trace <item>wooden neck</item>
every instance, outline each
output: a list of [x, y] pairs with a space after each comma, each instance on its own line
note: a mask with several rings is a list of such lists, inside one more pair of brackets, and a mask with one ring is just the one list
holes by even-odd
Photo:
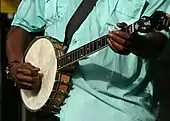
[[[63, 55], [58, 58], [57, 57], [58, 65], [58, 70], [65, 68], [65, 67], [70, 65], [76, 62], [77, 62], [85, 57], [90, 55], [106, 47], [107, 45], [108, 47], [108, 42], [109, 36], [107, 35], [105, 35], [93, 41], [78, 48], [68, 53]], [[138, 26], [137, 22], [136, 22], [118, 31], [124, 31], [130, 34], [131, 34], [137, 31], [139, 26]]]
[[[108, 35], [105, 35], [91, 42], [76, 49], [64, 55], [57, 58], [58, 66], [58, 70], [62, 69], [69, 65], [79, 61], [80, 60], [89, 55], [104, 48], [108, 45], [108, 41], [109, 37]], [[161, 16], [163, 15], [161, 14], [165, 12], [160, 11], [156, 11], [152, 16], [152, 20], [150, 22], [150, 17], [147, 17], [143, 19], [140, 19], [136, 22], [130, 25], [125, 27], [125, 28], [118, 30], [120, 31], [124, 31], [130, 34], [132, 34], [139, 31], [144, 30], [144, 31], [147, 30], [146, 26], [151, 26], [153, 28], [157, 26], [157, 21], [159, 26], [159, 24], [163, 25], [163, 27], [169, 27], [170, 25], [170, 16], [165, 17]], [[159, 21], [161, 19], [163, 19], [163, 22], [162, 20], [160, 24]], [[145, 25], [141, 28], [140, 27], [141, 25]], [[155, 23], [156, 24], [152, 26], [153, 23]]]

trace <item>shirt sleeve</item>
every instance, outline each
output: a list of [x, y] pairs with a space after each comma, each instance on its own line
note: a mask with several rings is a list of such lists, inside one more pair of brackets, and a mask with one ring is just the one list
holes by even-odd
[[44, 30], [46, 24], [44, 15], [46, 14], [44, 14], [45, 8], [45, 0], [22, 0], [22, 1], [19, 6], [15, 15], [14, 14], [14, 18], [12, 24], [14, 26], [18, 26], [30, 32], [36, 32]]

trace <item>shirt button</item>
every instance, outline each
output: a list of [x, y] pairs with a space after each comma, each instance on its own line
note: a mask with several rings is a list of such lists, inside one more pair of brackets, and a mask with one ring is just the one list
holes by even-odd
[[77, 42], [76, 38], [75, 40], [74, 38], [73, 43], [76, 44]]

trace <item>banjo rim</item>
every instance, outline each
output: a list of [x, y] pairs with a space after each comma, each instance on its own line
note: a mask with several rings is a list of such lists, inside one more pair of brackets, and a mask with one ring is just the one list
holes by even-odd
[[[33, 45], [33, 44], [39, 40], [44, 38], [45, 39], [49, 40], [51, 43], [50, 39], [53, 37], [45, 36], [36, 36], [29, 44], [25, 51], [23, 56], [23, 60], [21, 61], [26, 62], [25, 60], [28, 53], [30, 49]], [[20, 89], [20, 91], [22, 99], [22, 103], [24, 104], [25, 108], [31, 112], [35, 112], [40, 111], [44, 108], [46, 103], [47, 103], [49, 98], [50, 98], [51, 94], [51, 93], [49, 94], [48, 99], [45, 99], [47, 100], [43, 102], [45, 102], [44, 105], [43, 105], [36, 109], [32, 109], [28, 107], [28, 104], [27, 106], [23, 98], [23, 96], [25, 94], [21, 94], [25, 92], [23, 92], [24, 90], [25, 89]]]

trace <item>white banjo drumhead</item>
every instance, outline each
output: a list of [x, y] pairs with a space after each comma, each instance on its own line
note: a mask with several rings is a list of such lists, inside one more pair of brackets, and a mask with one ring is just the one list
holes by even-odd
[[27, 108], [32, 111], [36, 111], [42, 108], [45, 104], [49, 98], [53, 88], [56, 74], [57, 66], [57, 60], [54, 47], [53, 46], [51, 42], [46, 38], [41, 38], [37, 40], [33, 43], [33, 44], [28, 50], [25, 57], [25, 62], [30, 62], [33, 66], [38, 67], [40, 68], [40, 72], [38, 72], [43, 74], [42, 80], [42, 84], [40, 90], [36, 95], [35, 92], [34, 92], [22, 89], [21, 90], [21, 96], [24, 103]]

